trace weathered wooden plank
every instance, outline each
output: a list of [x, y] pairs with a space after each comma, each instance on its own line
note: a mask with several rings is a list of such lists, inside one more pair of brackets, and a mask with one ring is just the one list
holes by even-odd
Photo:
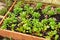
[[33, 1], [40, 2], [51, 3], [53, 1], [51, 0], [24, 0], [27, 1]]
[[52, 4], [56, 4], [60, 5], [60, 0], [53, 0], [52, 3]]

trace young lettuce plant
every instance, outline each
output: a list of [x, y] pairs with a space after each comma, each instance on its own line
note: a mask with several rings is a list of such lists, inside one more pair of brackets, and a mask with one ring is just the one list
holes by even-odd
[[42, 7], [42, 3], [37, 3], [36, 8], [36, 9], [40, 9]]
[[55, 9], [56, 13], [60, 13], [60, 8], [57, 8]]
[[26, 33], [32, 33], [31, 27], [27, 24], [24, 24], [23, 27]]
[[56, 35], [55, 36], [55, 40], [58, 40], [59, 36], [58, 34]]
[[51, 37], [57, 34], [57, 31], [56, 30], [48, 32], [48, 35]]
[[37, 12], [35, 12], [31, 15], [35, 18], [39, 18], [41, 15]]
[[28, 4], [27, 3], [24, 7], [24, 11], [25, 9], [28, 14], [30, 13], [31, 15], [34, 11], [34, 8], [32, 7]]
[[56, 26], [56, 22], [54, 21], [55, 22], [50, 22], [49, 24], [52, 30], [54, 30]]
[[13, 26], [9, 26], [10, 24], [15, 23], [17, 22], [17, 18], [14, 16], [10, 16], [12, 17], [9, 17], [5, 19], [3, 24], [1, 28], [3, 29], [7, 29], [7, 27], [9, 27], [13, 28], [14, 31], [14, 26], [12, 25]]
[[45, 7], [46, 8], [42, 10], [42, 13], [45, 14], [50, 10], [51, 10], [51, 6], [49, 5]]
[[24, 10], [28, 10], [30, 6], [28, 5], [30, 4], [27, 4], [24, 6]]
[[14, 26], [15, 28], [16, 24], [13, 24], [10, 26], [12, 31], [14, 31]]
[[27, 13], [33, 14], [34, 10], [33, 7], [29, 7], [29, 10], [28, 8]]
[[45, 25], [44, 24], [42, 28], [44, 29], [41, 30], [46, 31], [49, 27]]
[[53, 11], [55, 10], [49, 10], [47, 13], [47, 15], [51, 16], [57, 14]]
[[60, 28], [60, 23], [58, 23], [58, 28]]
[[25, 33], [25, 29], [24, 31], [23, 26], [20, 26], [20, 27], [16, 29], [16, 30], [20, 32]]
[[44, 19], [40, 22], [43, 24], [42, 29], [44, 31], [45, 31], [50, 27], [47, 26], [49, 21], [47, 20], [49, 19]]
[[22, 12], [23, 8], [17, 8], [19, 7], [15, 8], [14, 9], [13, 11], [15, 15], [17, 15]]
[[[24, 23], [23, 26], [20, 27], [20, 25], [18, 29], [17, 27], [17, 30], [24, 33], [31, 33], [31, 26], [32, 26], [30, 22], [31, 21], [26, 19], [22, 21]], [[20, 29], [21, 29], [21, 30], [20, 31]]]
[[40, 32], [43, 28], [42, 29], [43, 25], [41, 22], [40, 23], [38, 19], [33, 19], [32, 21], [33, 27], [32, 28], [33, 32], [38, 33], [39, 35]]
[[37, 29], [37, 25], [39, 21], [38, 19], [32, 19], [33, 28], [34, 29], [32, 30], [37, 32], [38, 28]]
[[44, 19], [40, 22], [45, 25], [46, 24], [48, 24], [48, 19]]
[[49, 26], [50, 26], [52, 30], [54, 30], [56, 26], [56, 23], [54, 19], [52, 18], [47, 19], [49, 20]]
[[26, 12], [21, 12], [20, 15], [21, 18], [26, 18], [27, 14]]
[[32, 19], [32, 24], [35, 25], [39, 22], [39, 19], [34, 19], [36, 18]]
[[50, 22], [54, 22], [56, 20], [53, 18], [49, 18], [48, 21]]
[[51, 40], [51, 37], [49, 36], [45, 36], [45, 37], [47, 40]]

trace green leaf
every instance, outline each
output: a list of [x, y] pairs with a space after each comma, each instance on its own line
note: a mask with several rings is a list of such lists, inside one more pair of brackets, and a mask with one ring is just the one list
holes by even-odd
[[51, 37], [57, 34], [57, 31], [56, 30], [48, 32], [48, 35]]
[[30, 6], [28, 5], [30, 4], [27, 4], [24, 6], [24, 10], [28, 10]]
[[55, 40], [58, 40], [59, 36], [60, 35], [55, 35]]
[[48, 24], [48, 19], [44, 19], [40, 22], [43, 24]]
[[60, 23], [58, 23], [58, 27], [60, 28]]
[[55, 22], [55, 19], [53, 18], [49, 18], [48, 21], [51, 22]]
[[36, 32], [38, 31], [38, 28], [34, 27], [33, 26], [33, 31]]
[[60, 8], [56, 8], [55, 11], [58, 13], [60, 13]]
[[22, 26], [21, 27], [16, 29], [16, 30], [20, 32], [24, 32], [24, 30]]
[[15, 8], [13, 11], [15, 15], [16, 13], [16, 15], [20, 13], [23, 9], [24, 8], [17, 8], [19, 7]]
[[54, 10], [49, 10], [51, 11], [48, 11], [47, 15], [51, 16], [54, 15], [55, 15], [55, 14]]
[[16, 24], [12, 24], [11, 26], [11, 30], [14, 31], [14, 26], [15, 28]]
[[40, 16], [40, 14], [36, 12], [35, 12], [31, 15], [35, 18], [39, 18]]
[[41, 37], [42, 36], [44, 35], [40, 33], [36, 34]]
[[44, 25], [43, 28], [44, 32], [45, 31], [48, 29], [46, 25]]
[[50, 22], [49, 24], [52, 30], [53, 29], [54, 30], [56, 26], [56, 22]]
[[51, 10], [51, 6], [49, 5], [45, 7], [46, 8], [42, 10], [43, 15], [44, 14], [47, 14], [48, 11]]
[[32, 23], [33, 25], [37, 25], [39, 23], [39, 19], [32, 19]]
[[45, 36], [45, 37], [47, 40], [51, 40], [51, 37], [49, 36]]
[[42, 3], [38, 2], [40, 3], [37, 3], [36, 8], [39, 9], [42, 7]]
[[26, 18], [27, 14], [26, 12], [22, 12], [21, 14], [20, 12], [20, 17], [25, 18]]
[[2, 29], [6, 29], [8, 27], [5, 25], [0, 28]]

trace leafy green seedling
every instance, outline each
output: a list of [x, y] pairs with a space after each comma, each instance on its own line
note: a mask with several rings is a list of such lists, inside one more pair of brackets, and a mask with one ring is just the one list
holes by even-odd
[[20, 32], [24, 32], [25, 34], [25, 31], [21, 25], [20, 28], [15, 29]]
[[32, 19], [32, 23], [33, 25], [37, 25], [39, 23], [39, 19]]
[[48, 11], [51, 10], [51, 6], [49, 5], [45, 7], [46, 8], [42, 10], [43, 15], [44, 14], [47, 14]]
[[40, 9], [42, 7], [42, 3], [37, 3], [36, 8], [36, 9]]
[[60, 23], [58, 23], [58, 28], [60, 28]]
[[17, 18], [14, 16], [10, 17], [9, 19], [9, 17], [5, 19], [3, 24], [1, 28], [3, 29], [7, 29], [5, 28], [9, 27], [9, 24], [16, 23], [17, 22]]
[[29, 10], [28, 8], [27, 13], [33, 14], [34, 10], [33, 7], [29, 7]]
[[54, 22], [56, 20], [53, 18], [49, 18], [48, 21], [50, 22]]
[[20, 13], [21, 11], [22, 13], [23, 8], [17, 8], [19, 7], [15, 8], [13, 11], [15, 15], [16, 13], [16, 15]]
[[27, 14], [26, 12], [21, 12], [20, 15], [21, 16], [19, 17], [26, 18]]
[[28, 5], [30, 4], [27, 4], [24, 6], [24, 10], [28, 10], [30, 6]]
[[43, 28], [43, 31], [45, 31], [49, 28], [45, 25], [41, 28]]
[[55, 11], [58, 13], [60, 13], [60, 8], [56, 8]]
[[49, 24], [52, 30], [53, 29], [54, 30], [56, 26], [56, 22], [50, 22]]
[[39, 33], [35, 34], [40, 37], [44, 35], [40, 33]]
[[40, 22], [43, 24], [48, 24], [48, 19], [44, 19]]
[[24, 24], [23, 27], [26, 33], [31, 33], [31, 28], [28, 24]]
[[13, 24], [10, 26], [12, 31], [14, 31], [14, 26], [15, 28], [16, 24]]
[[41, 15], [37, 12], [35, 12], [31, 15], [35, 18], [39, 18], [40, 16]]
[[59, 36], [60, 35], [55, 35], [55, 40], [58, 40]]
[[55, 15], [55, 14], [54, 10], [51, 10], [47, 12], [47, 15], [51, 16], [54, 15]]
[[57, 31], [56, 30], [48, 32], [48, 35], [51, 37], [57, 34]]
[[33, 26], [33, 32], [38, 32], [39, 31], [38, 28]]
[[51, 40], [51, 37], [49, 36], [45, 36], [45, 37], [47, 40]]

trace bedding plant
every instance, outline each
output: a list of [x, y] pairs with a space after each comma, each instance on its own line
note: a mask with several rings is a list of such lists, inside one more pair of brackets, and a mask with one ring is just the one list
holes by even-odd
[[[59, 7], [55, 7], [55, 8], [52, 5], [45, 5], [45, 7], [43, 6], [43, 3], [41, 3], [40, 2], [35, 4], [33, 3], [28, 4], [29, 3], [17, 2], [17, 4], [14, 6], [14, 8], [12, 12], [9, 12], [8, 17], [3, 21], [2, 27], [1, 27], [2, 29], [11, 30], [11, 31], [16, 31], [16, 32], [24, 33], [24, 34], [30, 34], [30, 35], [38, 36], [38, 37], [43, 37], [43, 38], [46, 38], [47, 40], [60, 40], [60, 20], [59, 17], [60, 17], [60, 14], [59, 14], [60, 13], [60, 8]], [[43, 8], [44, 7], [44, 8]]]

